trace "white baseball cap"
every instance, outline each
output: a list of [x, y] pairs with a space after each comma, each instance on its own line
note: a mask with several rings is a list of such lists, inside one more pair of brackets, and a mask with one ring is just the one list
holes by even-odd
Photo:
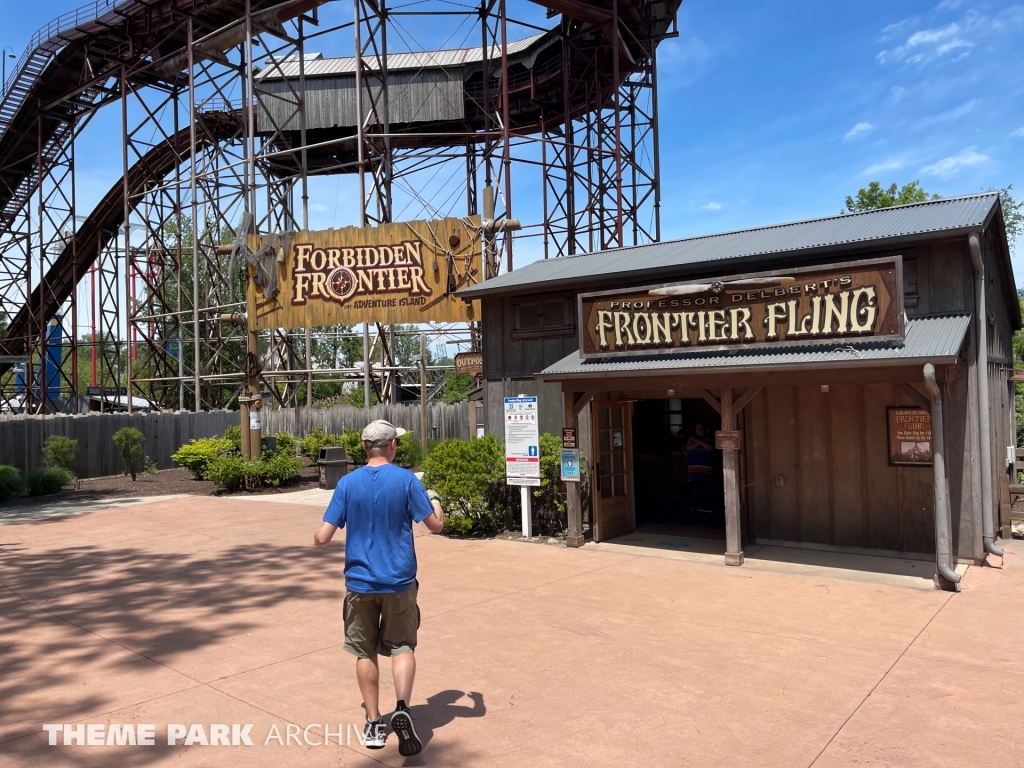
[[405, 429], [397, 427], [385, 420], [376, 420], [367, 425], [362, 432], [361, 441], [370, 441], [376, 444], [383, 444], [395, 439], [406, 433]]

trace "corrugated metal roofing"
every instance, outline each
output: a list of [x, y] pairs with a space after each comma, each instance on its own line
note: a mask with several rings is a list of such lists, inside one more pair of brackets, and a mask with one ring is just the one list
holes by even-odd
[[641, 277], [645, 272], [656, 273], [690, 265], [723, 262], [724, 270], [735, 267], [724, 262], [776, 254], [804, 252], [869, 241], [892, 241], [930, 233], [963, 231], [984, 226], [998, 202], [998, 193], [992, 192], [731, 232], [538, 261], [462, 291], [461, 296], [509, 292], [525, 285], [537, 290], [615, 277]]
[[[389, 71], [447, 68], [456, 68], [483, 61], [482, 46], [435, 51], [423, 51], [387, 54], [387, 66]], [[305, 66], [305, 78], [344, 74], [355, 73], [355, 57], [322, 57], [312, 60], [307, 54]], [[269, 66], [258, 74], [257, 80], [265, 80], [287, 78], [297, 78], [299, 74], [299, 57], [293, 56], [281, 61], [278, 66]], [[508, 44], [508, 53], [510, 57], [526, 52], [530, 47], [547, 35], [551, 37], [549, 44], [557, 39], [551, 32], [543, 32]], [[499, 46], [492, 46], [492, 59], [500, 59], [501, 51]], [[532, 60], [526, 65], [532, 66]]]
[[668, 373], [709, 372], [715, 369], [760, 371], [798, 366], [838, 367], [856, 364], [876, 365], [922, 363], [953, 363], [958, 355], [970, 322], [969, 313], [907, 320], [905, 342], [900, 346], [878, 343], [836, 340], [826, 343], [778, 348], [737, 349], [727, 352], [687, 353], [583, 360], [574, 352], [537, 374], [536, 378], [558, 380], [562, 379], [616, 376], [658, 375]]

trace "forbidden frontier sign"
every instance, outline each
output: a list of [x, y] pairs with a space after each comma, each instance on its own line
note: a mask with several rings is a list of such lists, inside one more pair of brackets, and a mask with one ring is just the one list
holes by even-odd
[[539, 431], [537, 397], [521, 396], [504, 398], [506, 462], [506, 480], [509, 485], [528, 486], [540, 486]]
[[366, 322], [395, 323], [465, 322], [479, 319], [479, 302], [466, 303], [454, 294], [482, 280], [480, 224], [477, 217], [402, 222], [362, 228], [352, 227], [322, 231], [303, 231], [251, 238], [251, 248], [257, 255], [257, 263], [250, 264], [249, 311], [256, 328], [298, 328], [340, 324], [354, 325]]

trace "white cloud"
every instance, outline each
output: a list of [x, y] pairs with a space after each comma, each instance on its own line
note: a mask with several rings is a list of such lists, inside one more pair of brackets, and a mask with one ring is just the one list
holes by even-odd
[[978, 99], [973, 99], [956, 108], [936, 115], [923, 118], [919, 123], [918, 127], [923, 128], [935, 125], [954, 121], [969, 114], [974, 111], [975, 107], [980, 103]]
[[937, 12], [952, 10], [954, 10], [962, 5], [962, 0], [943, 0], [933, 9]]
[[843, 142], [849, 142], [862, 135], [870, 132], [874, 130], [874, 126], [868, 122], [859, 122], [844, 135]]
[[905, 164], [901, 159], [895, 158], [889, 158], [879, 163], [873, 164], [861, 173], [865, 176], [871, 176], [882, 173], [895, 170], [902, 168]]
[[881, 51], [876, 58], [882, 64], [892, 61], [912, 63], [924, 63], [957, 51], [961, 53], [953, 60], [958, 60], [967, 55], [975, 44], [961, 37], [962, 28], [955, 22], [942, 27], [917, 31], [910, 35], [904, 44], [891, 49]]
[[955, 175], [965, 168], [989, 161], [989, 157], [976, 151], [974, 147], [970, 147], [955, 155], [952, 155], [920, 169], [920, 174], [947, 178]]
[[906, 88], [899, 86], [892, 86], [890, 89], [890, 99], [894, 104], [899, 102], [907, 92]]
[[887, 26], [881, 30], [878, 38], [880, 42], [886, 43], [901, 36], [904, 30], [909, 26], [915, 23], [919, 19], [916, 17], [905, 19]]
[[1024, 126], [1010, 133], [1010, 137], [1024, 137]]
[[311, 203], [309, 207], [312, 210], [319, 213], [323, 213], [327, 211], [328, 207], [324, 204], [320, 203]]
[[718, 211], [722, 209], [723, 205], [718, 202], [713, 201], [701, 207], [703, 210], [714, 211]]

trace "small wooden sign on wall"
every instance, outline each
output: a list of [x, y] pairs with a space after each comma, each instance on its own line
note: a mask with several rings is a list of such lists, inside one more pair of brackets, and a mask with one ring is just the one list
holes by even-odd
[[929, 465], [933, 464], [931, 414], [923, 408], [897, 407], [889, 407], [887, 411], [889, 462], [890, 466], [907, 465]]

